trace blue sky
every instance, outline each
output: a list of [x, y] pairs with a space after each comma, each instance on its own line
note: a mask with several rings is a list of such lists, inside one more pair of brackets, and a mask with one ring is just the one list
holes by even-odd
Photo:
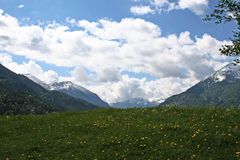
[[[200, 0], [198, 4], [193, 0], [90, 0], [86, 1], [74, 0], [30, 0], [0, 0], [0, 9], [4, 11], [1, 16], [0, 21], [7, 24], [7, 29], [0, 26], [0, 38], [2, 35], [4, 41], [0, 45], [1, 62], [13, 70], [19, 73], [29, 72], [44, 81], [50, 83], [51, 78], [58, 81], [69, 80], [84, 86], [99, 94], [104, 99], [111, 102], [123, 100], [127, 98], [143, 97], [149, 99], [160, 99], [182, 91], [194, 84], [228, 62], [227, 58], [219, 55], [217, 50], [221, 44], [227, 43], [228, 38], [232, 35], [231, 31], [236, 24], [217, 25], [212, 22], [203, 22], [202, 18], [213, 9], [217, 2], [216, 0]], [[142, 13], [132, 12], [134, 7]], [[149, 9], [146, 13], [141, 11], [144, 7]], [[16, 45], [11, 45], [13, 40]], [[125, 44], [119, 44], [122, 40]], [[71, 23], [65, 19], [72, 20]], [[138, 84], [136, 89], [134, 84]]]
[[[166, 12], [160, 15], [159, 14], [139, 16], [134, 16], [130, 11], [131, 6], [138, 4], [147, 4], [146, 0], [144, 3], [139, 2], [137, 3], [131, 0], [98, 0], [100, 1], [92, 0], [85, 1], [73, 0], [50, 0], [30, 0], [32, 1], [26, 0], [10, 0], [0, 0], [0, 4], [1, 8], [9, 14], [20, 19], [28, 17], [31, 19], [30, 23], [36, 23], [39, 21], [52, 21], [54, 20], [61, 23], [65, 22], [66, 17], [74, 18], [79, 20], [84, 19], [91, 21], [96, 21], [103, 18], [107, 18], [113, 20], [119, 21], [124, 18], [129, 17], [140, 17], [161, 26], [163, 36], [174, 33], [178, 34], [186, 30], [191, 32], [193, 36], [200, 36], [205, 33], [207, 33], [221, 40], [228, 39], [232, 35], [231, 31], [234, 24], [217, 25], [213, 23], [205, 22], [201, 21], [203, 16], [199, 16], [193, 13], [189, 10], [178, 11]], [[216, 4], [218, 0], [209, 1], [209, 5], [206, 13], [210, 12]], [[24, 5], [24, 8], [18, 8], [19, 5]]]

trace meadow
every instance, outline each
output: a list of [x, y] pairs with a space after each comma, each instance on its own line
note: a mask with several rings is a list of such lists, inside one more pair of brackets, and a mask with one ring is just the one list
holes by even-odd
[[32, 159], [37, 160], [62, 160], [70, 159], [95, 160], [106, 160], [123, 159], [136, 160], [140, 159], [147, 160], [151, 160], [204, 159], [240, 159], [240, 108], [173, 108], [168, 108], [129, 109], [124, 110], [116, 109], [109, 109], [61, 113], [55, 113], [43, 115], [15, 116], [0, 116], [0, 159], [7, 160], [28, 160]]

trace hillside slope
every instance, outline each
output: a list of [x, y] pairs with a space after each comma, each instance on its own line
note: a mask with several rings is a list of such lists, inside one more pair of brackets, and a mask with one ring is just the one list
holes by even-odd
[[186, 91], [178, 95], [173, 96], [167, 99], [166, 100], [162, 105], [166, 105], [189, 106], [207, 106], [211, 105], [218, 106], [240, 106], [240, 65], [236, 63], [231, 63], [218, 71], [211, 76], [204, 80], [200, 82]]
[[96, 106], [72, 97], [66, 94], [55, 91], [48, 91], [42, 87], [26, 77], [25, 76], [16, 74], [0, 64], [0, 114], [38, 114], [55, 111], [61, 111], [79, 109], [87, 109], [96, 108]]

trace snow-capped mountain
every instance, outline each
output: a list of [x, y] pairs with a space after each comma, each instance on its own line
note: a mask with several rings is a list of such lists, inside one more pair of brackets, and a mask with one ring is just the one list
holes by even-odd
[[240, 64], [236, 62], [235, 63], [231, 63], [222, 68], [203, 81], [201, 81], [186, 91], [178, 95], [175, 95], [167, 99], [166, 100], [162, 105], [166, 105], [189, 106], [205, 106], [209, 105], [216, 106], [240, 106]]
[[102, 107], [107, 107], [109, 106], [108, 103], [104, 102], [98, 95], [90, 91], [85, 88], [75, 84], [69, 81], [63, 82], [58, 82], [50, 84], [46, 84], [42, 81], [40, 80], [36, 77], [30, 74], [25, 74], [28, 78], [37, 83], [43, 87], [48, 90], [54, 90], [62, 92], [67, 94], [75, 98], [79, 99], [84, 100], [92, 104]]
[[99, 107], [89, 103], [83, 100], [77, 99], [70, 96], [61, 92], [55, 91], [53, 92], [45, 89], [40, 85], [31, 80], [25, 76], [17, 74], [0, 64], [0, 105], [0, 114], [40, 114], [52, 112], [68, 111], [75, 110], [94, 109]]
[[53, 83], [48, 85], [50, 90], [70, 90], [76, 88], [77, 88], [83, 92], [89, 92], [88, 90], [82, 87], [77, 85], [70, 81], [63, 81], [65, 82]]
[[230, 79], [228, 78], [233, 79], [240, 79], [240, 64], [238, 63], [231, 63], [229, 64], [216, 72], [216, 73], [211, 76], [211, 77], [214, 81], [215, 82], [220, 82], [226, 79], [226, 78]]
[[108, 107], [108, 104], [101, 99], [98, 95], [90, 91], [85, 88], [75, 84], [69, 81], [65, 81], [67, 82], [62, 82], [50, 84], [49, 87], [50, 90], [55, 90], [63, 92], [75, 98], [83, 99], [84, 100], [88, 102], [96, 105], [102, 107]]
[[153, 101], [151, 102], [145, 99], [141, 98], [133, 98], [131, 99], [127, 99], [129, 100], [113, 103], [110, 104], [110, 105], [115, 108], [136, 108], [149, 107], [153, 107], [159, 105], [159, 102], [155, 101]]
[[24, 74], [24, 76], [26, 76], [28, 78], [41, 86], [46, 89], [49, 90], [48, 85], [36, 77], [30, 74]]

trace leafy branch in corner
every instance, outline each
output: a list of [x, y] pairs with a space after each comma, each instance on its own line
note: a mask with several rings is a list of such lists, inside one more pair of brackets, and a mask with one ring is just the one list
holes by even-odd
[[206, 21], [215, 21], [216, 24], [226, 23], [231, 22], [235, 22], [237, 25], [237, 29], [233, 30], [233, 37], [229, 40], [233, 43], [231, 44], [223, 45], [220, 49], [221, 54], [229, 56], [234, 55], [240, 55], [240, 0], [219, 0], [218, 4], [216, 5], [214, 10], [211, 14], [207, 15], [204, 19]]

